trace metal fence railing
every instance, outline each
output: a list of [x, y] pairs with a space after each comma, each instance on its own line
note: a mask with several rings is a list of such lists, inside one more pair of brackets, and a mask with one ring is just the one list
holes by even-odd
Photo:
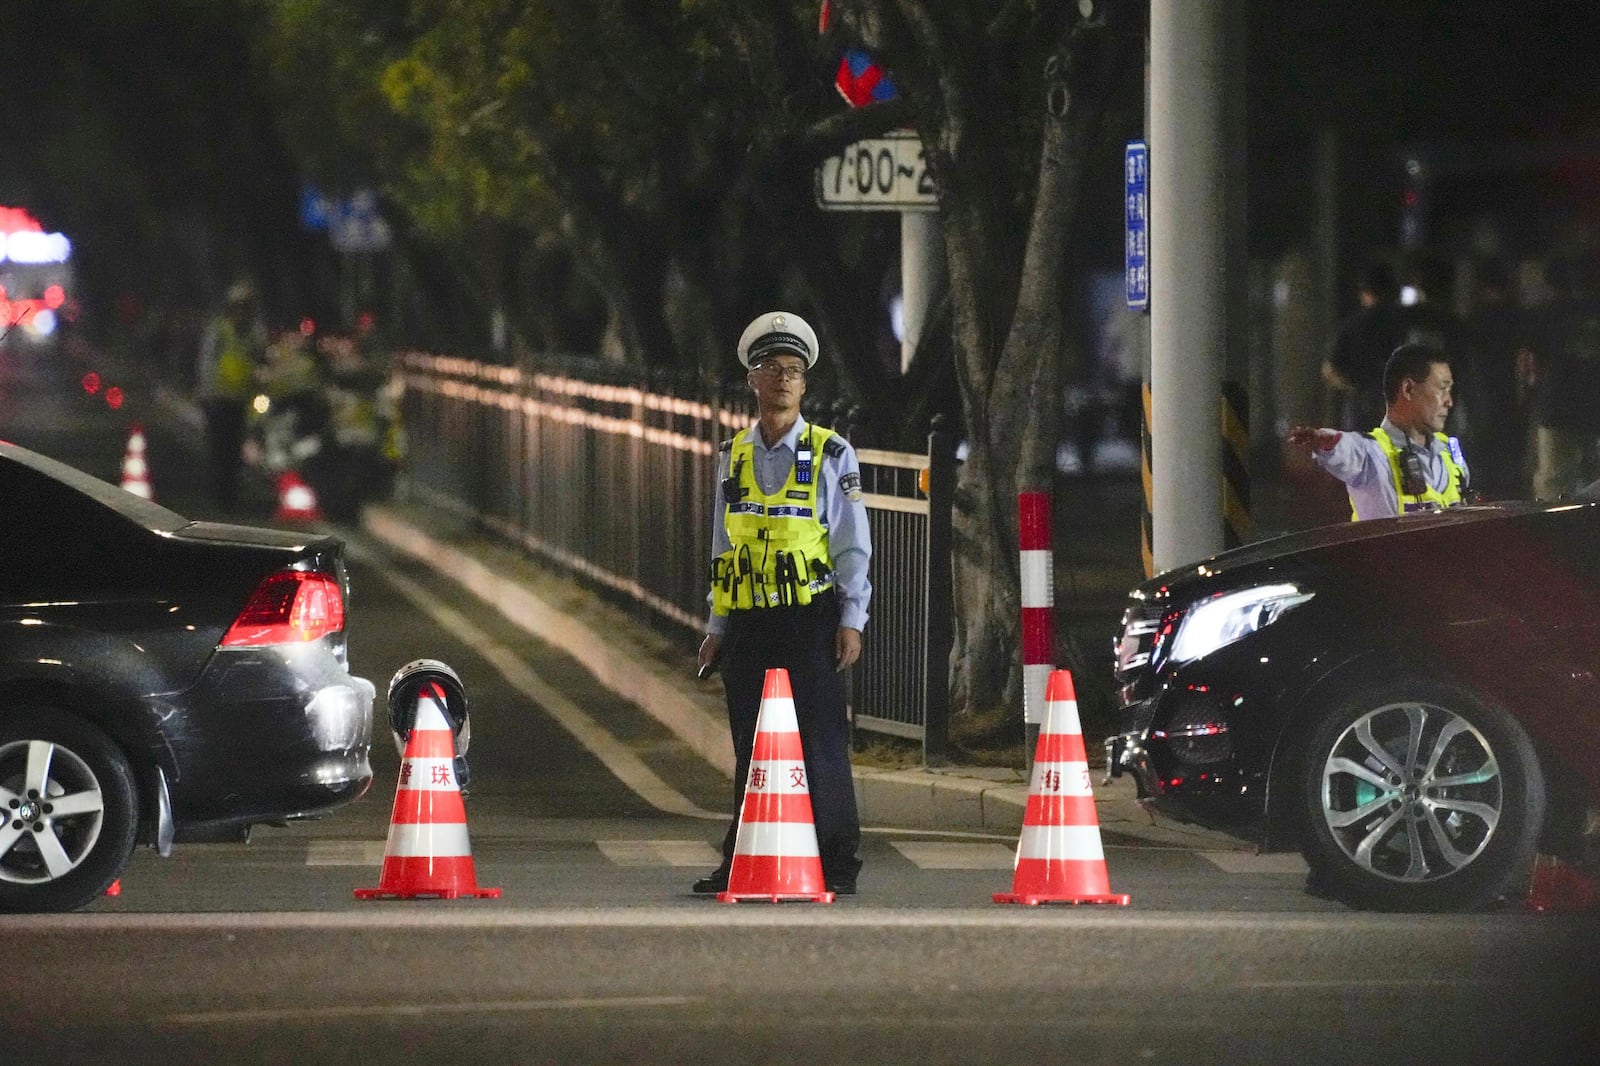
[[[554, 564], [636, 605], [649, 619], [698, 632], [705, 616], [717, 443], [753, 421], [751, 404], [693, 398], [583, 376], [409, 352], [396, 361], [402, 416], [410, 441], [409, 480], [411, 487]], [[921, 739], [928, 762], [942, 760], [947, 737], [949, 656], [953, 627], [950, 582], [950, 518], [954, 471], [951, 440], [936, 431], [926, 455], [858, 449], [874, 547], [870, 574], [874, 590], [862, 661], [851, 672], [851, 701], [856, 728]]]

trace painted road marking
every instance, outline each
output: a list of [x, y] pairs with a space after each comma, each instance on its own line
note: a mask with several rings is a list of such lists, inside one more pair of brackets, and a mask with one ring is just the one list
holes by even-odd
[[625, 867], [658, 866], [686, 867], [715, 866], [721, 859], [721, 853], [707, 842], [688, 840], [600, 840], [595, 842], [600, 851], [616, 865]]
[[387, 840], [314, 840], [309, 843], [305, 866], [371, 866], [379, 864], [385, 859]]
[[1309, 869], [1302, 856], [1294, 852], [1257, 854], [1249, 852], [1221, 851], [1205, 851], [1198, 853], [1224, 872], [1232, 874], [1306, 874]]
[[440, 603], [438, 598], [408, 579], [393, 573], [370, 553], [347, 538], [346, 555], [372, 567], [386, 583], [444, 628], [472, 647], [503, 676], [506, 681], [536, 703], [596, 757], [621, 782], [648, 803], [662, 812], [709, 820], [724, 820], [728, 815], [705, 810], [674, 789], [632, 751], [571, 700], [536, 674], [515, 651], [496, 641], [468, 620], [464, 614]]
[[924, 841], [890, 841], [891, 846], [919, 868], [934, 870], [966, 870], [1013, 869], [1015, 860], [1014, 849], [995, 843], [955, 843]]
[[173, 1025], [228, 1025], [283, 1021], [304, 1022], [391, 1018], [427, 1018], [443, 1014], [471, 1014], [610, 1009], [631, 1009], [686, 1006], [697, 1001], [685, 996], [635, 996], [631, 997], [594, 997], [450, 1003], [352, 1005], [187, 1012], [168, 1014], [162, 1020]]

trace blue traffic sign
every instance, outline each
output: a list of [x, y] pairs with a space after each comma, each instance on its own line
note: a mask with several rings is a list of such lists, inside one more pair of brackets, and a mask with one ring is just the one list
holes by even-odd
[[1129, 141], [1125, 149], [1125, 282], [1127, 307], [1136, 310], [1147, 310], [1149, 305], [1148, 146], [1144, 141]]

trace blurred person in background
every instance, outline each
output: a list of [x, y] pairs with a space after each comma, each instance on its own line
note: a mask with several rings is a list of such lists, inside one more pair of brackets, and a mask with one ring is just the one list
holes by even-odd
[[204, 416], [209, 455], [213, 502], [224, 511], [232, 511], [237, 503], [248, 406], [257, 392], [258, 376], [265, 349], [265, 332], [260, 321], [255, 288], [247, 281], [237, 281], [227, 289], [222, 309], [209, 322], [201, 338], [196, 369], [196, 396]]
[[1340, 430], [1358, 430], [1371, 425], [1383, 416], [1384, 404], [1382, 377], [1384, 365], [1398, 343], [1398, 285], [1394, 271], [1385, 261], [1374, 259], [1366, 264], [1357, 281], [1358, 308], [1339, 324], [1331, 349], [1322, 366], [1321, 376], [1335, 398], [1335, 422]]
[[311, 336], [313, 328], [308, 318], [298, 328], [281, 330], [268, 346], [258, 378], [260, 394], [253, 404], [254, 420], [252, 438], [259, 440], [262, 453], [260, 460], [272, 474], [296, 468], [321, 448], [328, 421], [328, 404], [324, 393], [327, 377], [322, 360], [313, 347]]
[[1559, 295], [1549, 308], [1546, 330], [1523, 366], [1532, 387], [1535, 455], [1534, 494], [1538, 499], [1555, 499], [1590, 482], [1600, 471], [1600, 361], [1600, 253], [1589, 251], [1573, 258], [1554, 271]]
[[1531, 358], [1535, 329], [1533, 316], [1513, 298], [1510, 273], [1505, 260], [1490, 258], [1477, 265], [1474, 302], [1465, 322], [1466, 356], [1469, 366], [1467, 406], [1471, 415], [1470, 449], [1475, 457], [1475, 486], [1490, 498], [1522, 498], [1528, 495], [1529, 394], [1519, 369]]

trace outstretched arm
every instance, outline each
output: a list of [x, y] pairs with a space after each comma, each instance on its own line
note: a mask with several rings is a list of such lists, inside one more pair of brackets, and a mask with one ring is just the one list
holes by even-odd
[[1307, 448], [1313, 451], [1326, 452], [1332, 449], [1338, 442], [1342, 435], [1341, 431], [1298, 424], [1289, 429], [1285, 439], [1293, 446]]

